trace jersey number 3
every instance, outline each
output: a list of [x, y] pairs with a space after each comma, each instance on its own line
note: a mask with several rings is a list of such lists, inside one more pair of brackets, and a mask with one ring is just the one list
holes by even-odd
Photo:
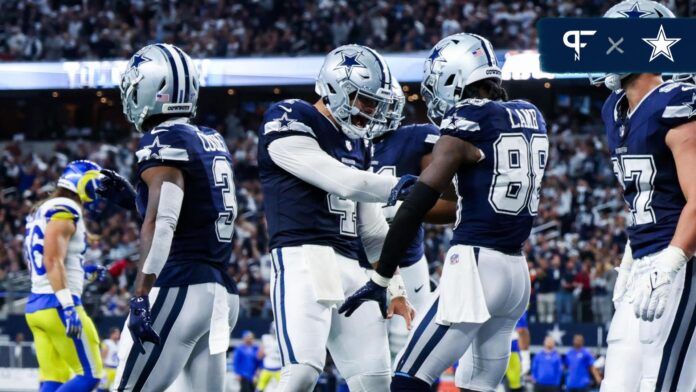
[[546, 165], [549, 143], [546, 135], [535, 134], [529, 140], [521, 133], [514, 134], [502, 134], [493, 145], [494, 155], [494, 173], [489, 194], [489, 203], [497, 213], [512, 215], [519, 215], [527, 206], [530, 215], [537, 215], [541, 182]]
[[214, 158], [212, 169], [215, 185], [221, 189], [224, 211], [219, 213], [216, 222], [216, 232], [218, 241], [223, 242], [231, 242], [234, 231], [234, 221], [236, 217], [237, 209], [237, 204], [235, 192], [235, 188], [232, 169], [230, 163], [223, 157], [219, 156]]

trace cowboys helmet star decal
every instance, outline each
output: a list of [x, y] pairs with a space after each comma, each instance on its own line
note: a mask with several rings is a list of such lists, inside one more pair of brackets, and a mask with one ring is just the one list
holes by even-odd
[[140, 54], [136, 54], [133, 58], [130, 65], [130, 68], [138, 68], [140, 64], [144, 63], [145, 62], [151, 61], [151, 59], [145, 56]]
[[429, 62], [430, 60], [430, 65], [431, 71], [434, 69], [436, 62], [446, 62], [446, 61], [442, 56], [442, 52], [445, 47], [449, 45], [449, 41], [443, 45], [439, 47], [435, 47], [432, 51], [430, 55], [428, 57]]
[[618, 13], [626, 17], [627, 18], [642, 18], [652, 14], [653, 13], [649, 11], [645, 11], [641, 10], [637, 2], [633, 5], [633, 7], [628, 11], [618, 11]]
[[341, 63], [338, 64], [335, 69], [337, 69], [340, 67], [345, 67], [348, 76], [349, 78], [354, 67], [365, 68], [367, 67], [358, 61], [358, 59], [362, 54], [362, 52], [357, 52], [353, 54], [346, 54], [345, 52], [341, 52], [342, 59]]

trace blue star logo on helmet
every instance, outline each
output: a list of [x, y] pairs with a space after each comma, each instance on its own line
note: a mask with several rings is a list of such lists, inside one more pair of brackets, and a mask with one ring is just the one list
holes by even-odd
[[133, 57], [131, 61], [130, 68], [138, 68], [140, 64], [151, 61], [151, 59], [141, 54], [137, 53], [133, 56]]
[[353, 67], [367, 68], [365, 65], [358, 61], [358, 59], [362, 54], [362, 52], [357, 52], [351, 55], [344, 53], [346, 52], [341, 52], [342, 59], [341, 63], [338, 64], [335, 69], [337, 69], [340, 67], [345, 67], [348, 78], [349, 76], [350, 78]]
[[439, 47], [435, 47], [432, 51], [430, 55], [429, 54], [428, 59], [430, 62], [430, 66], [431, 72], [433, 71], [435, 66], [436, 62], [447, 62], [447, 60], [442, 56], [442, 52], [444, 48], [448, 46], [450, 42], [446, 42], [445, 44]]
[[644, 11], [640, 9], [638, 2], [637, 1], [629, 11], [618, 11], [618, 13], [626, 17], [627, 18], [642, 18], [653, 14], [653, 12], [649, 11]]

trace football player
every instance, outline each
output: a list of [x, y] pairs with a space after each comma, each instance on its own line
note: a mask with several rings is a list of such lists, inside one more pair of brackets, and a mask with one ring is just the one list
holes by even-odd
[[83, 254], [86, 250], [86, 229], [82, 207], [96, 200], [101, 167], [92, 161], [73, 161], [67, 165], [58, 181], [56, 190], [48, 199], [37, 205], [26, 221], [25, 254], [31, 273], [31, 292], [26, 307], [26, 319], [34, 337], [39, 365], [40, 391], [45, 392], [58, 390], [81, 391], [91, 391], [97, 386], [102, 376], [103, 368], [99, 347], [99, 337], [94, 324], [81, 305], [81, 298], [85, 277], [83, 265]]
[[[403, 89], [394, 77], [391, 82], [396, 101], [392, 111], [387, 113], [388, 121], [387, 126], [380, 126], [372, 128], [369, 135], [372, 141], [372, 153], [371, 168], [375, 173], [399, 177], [406, 175], [419, 175], [432, 160], [432, 149], [439, 136], [439, 129], [431, 123], [402, 125], [405, 98]], [[404, 282], [408, 297], [417, 314], [425, 309], [430, 292], [430, 274], [424, 252], [424, 228], [421, 228], [399, 265], [399, 270]], [[399, 352], [406, 342], [408, 331], [405, 321], [401, 318], [394, 318], [389, 321], [389, 336], [390, 350], [393, 357]], [[432, 223], [450, 223], [454, 221], [455, 203], [441, 198], [425, 220]], [[388, 223], [392, 221], [400, 202], [393, 206], [385, 206], [381, 209]]]
[[340, 311], [349, 315], [364, 302], [372, 300], [382, 303], [386, 301], [385, 291], [398, 264], [418, 231], [423, 218], [454, 179], [458, 198], [458, 216], [450, 248], [446, 256], [440, 285], [427, 311], [420, 315], [405, 347], [397, 357], [391, 391], [427, 391], [444, 370], [466, 353], [456, 372], [456, 385], [464, 391], [494, 391], [504, 376], [510, 353], [511, 335], [529, 300], [530, 286], [529, 273], [521, 245], [529, 236], [538, 207], [540, 188], [548, 151], [548, 142], [544, 117], [533, 104], [519, 100], [507, 101], [507, 95], [501, 84], [501, 73], [491, 43], [480, 36], [462, 33], [445, 38], [434, 47], [425, 63], [425, 73], [421, 91], [428, 105], [428, 116], [440, 126], [441, 136], [434, 148], [432, 163], [425, 169], [394, 217], [380, 257], [378, 267], [368, 283], [346, 300]]
[[[614, 171], [623, 190], [630, 217], [630, 224], [627, 228], [628, 241], [614, 292], [614, 300], [617, 307], [609, 332], [605, 379], [601, 386], [601, 391], [671, 391], [675, 390], [692, 391], [696, 385], [696, 373], [690, 370], [696, 362], [696, 350], [692, 344], [696, 322], [696, 298], [691, 294], [696, 288], [696, 272], [692, 261], [696, 245], [696, 171], [696, 132], [696, 86], [687, 83], [665, 82], [659, 74], [610, 74], [591, 80], [596, 84], [603, 84], [613, 91], [604, 104], [602, 114]], [[647, 0], [632, 0], [619, 3], [607, 11], [604, 16], [612, 18], [674, 18], [673, 13], [663, 5]]]
[[136, 195], [124, 178], [108, 171], [99, 193], [132, 208], [135, 204], [143, 219], [140, 238], [140, 263], [126, 326], [130, 333], [123, 334], [119, 350], [119, 364], [114, 384], [117, 391], [164, 390], [182, 373], [191, 382], [191, 391], [220, 391], [224, 390], [225, 358], [231, 330], [236, 322], [239, 303], [236, 286], [226, 272], [232, 249], [232, 239], [237, 208], [231, 158], [224, 140], [215, 130], [192, 124], [189, 119], [195, 115], [199, 86], [197, 68], [187, 54], [173, 45], [153, 44], [143, 48], [132, 57], [121, 80], [121, 98], [126, 117], [143, 134], [136, 152], [138, 185]]
[[[259, 167], [273, 263], [272, 280], [272, 303], [282, 363], [280, 391], [311, 391], [324, 367], [327, 347], [351, 391], [379, 392], [389, 389], [390, 363], [386, 325], [380, 313], [387, 314], [387, 307], [380, 308], [375, 304], [365, 307], [352, 320], [337, 316], [336, 307], [350, 293], [364, 284], [366, 276], [358, 261], [359, 248], [363, 245], [369, 261], [377, 260], [388, 227], [377, 203], [385, 203], [392, 193], [398, 194], [414, 183], [413, 177], [405, 176], [400, 179], [369, 172], [369, 143], [364, 139], [372, 127], [385, 125], [387, 112], [394, 103], [389, 68], [381, 56], [367, 46], [345, 45], [335, 49], [327, 55], [317, 78], [316, 91], [321, 98], [314, 104], [295, 99], [282, 101], [273, 105], [266, 111], [259, 133]], [[412, 311], [406, 300], [403, 283], [392, 285], [392, 310], [409, 318]]]

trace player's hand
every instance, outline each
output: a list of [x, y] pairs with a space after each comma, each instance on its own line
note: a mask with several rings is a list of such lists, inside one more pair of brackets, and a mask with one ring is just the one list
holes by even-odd
[[100, 173], [104, 176], [101, 177], [99, 186], [96, 191], [99, 196], [106, 199], [115, 204], [116, 204], [125, 209], [133, 211], [135, 210], [135, 204], [136, 192], [132, 185], [123, 177], [114, 171], [107, 169], [102, 169]]
[[414, 319], [416, 314], [415, 310], [410, 303], [407, 298], [402, 296], [400, 297], [392, 298], [388, 309], [387, 316], [388, 320], [392, 318], [394, 314], [400, 315], [406, 322], [407, 329], [410, 331], [412, 327], [412, 323]]
[[658, 257], [653, 268], [649, 273], [642, 276], [634, 284], [635, 288], [635, 292], [633, 300], [635, 316], [646, 321], [651, 321], [662, 316], [667, 304], [671, 290], [672, 284], [676, 278], [677, 273], [682, 269], [688, 260], [688, 258], [680, 248], [671, 245], [656, 256]]
[[396, 185], [392, 189], [389, 197], [387, 201], [386, 206], [392, 206], [396, 204], [397, 200], [404, 200], [408, 195], [418, 180], [417, 176], [407, 174], [400, 177]]
[[79, 338], [81, 333], [82, 327], [81, 321], [77, 312], [74, 306], [68, 306], [61, 309], [61, 316], [65, 325], [66, 329], [66, 333], [68, 337], [73, 338]]
[[84, 265], [84, 272], [85, 278], [90, 284], [96, 281], [101, 282], [105, 280], [107, 275], [107, 271], [105, 267], [97, 265]]
[[387, 318], [387, 288], [379, 285], [372, 280], [369, 280], [366, 284], [346, 299], [339, 309], [339, 314], [345, 313], [346, 317], [350, 317], [356, 309], [357, 310], [364, 302], [371, 301], [375, 301], [378, 305], [383, 318]]
[[133, 339], [133, 343], [137, 348], [141, 354], [145, 353], [143, 342], [151, 342], [156, 345], [160, 345], [160, 337], [153, 329], [151, 324], [150, 307], [148, 296], [143, 296], [141, 297], [134, 297], [130, 299], [130, 312], [128, 324], [128, 328], [130, 331]]

